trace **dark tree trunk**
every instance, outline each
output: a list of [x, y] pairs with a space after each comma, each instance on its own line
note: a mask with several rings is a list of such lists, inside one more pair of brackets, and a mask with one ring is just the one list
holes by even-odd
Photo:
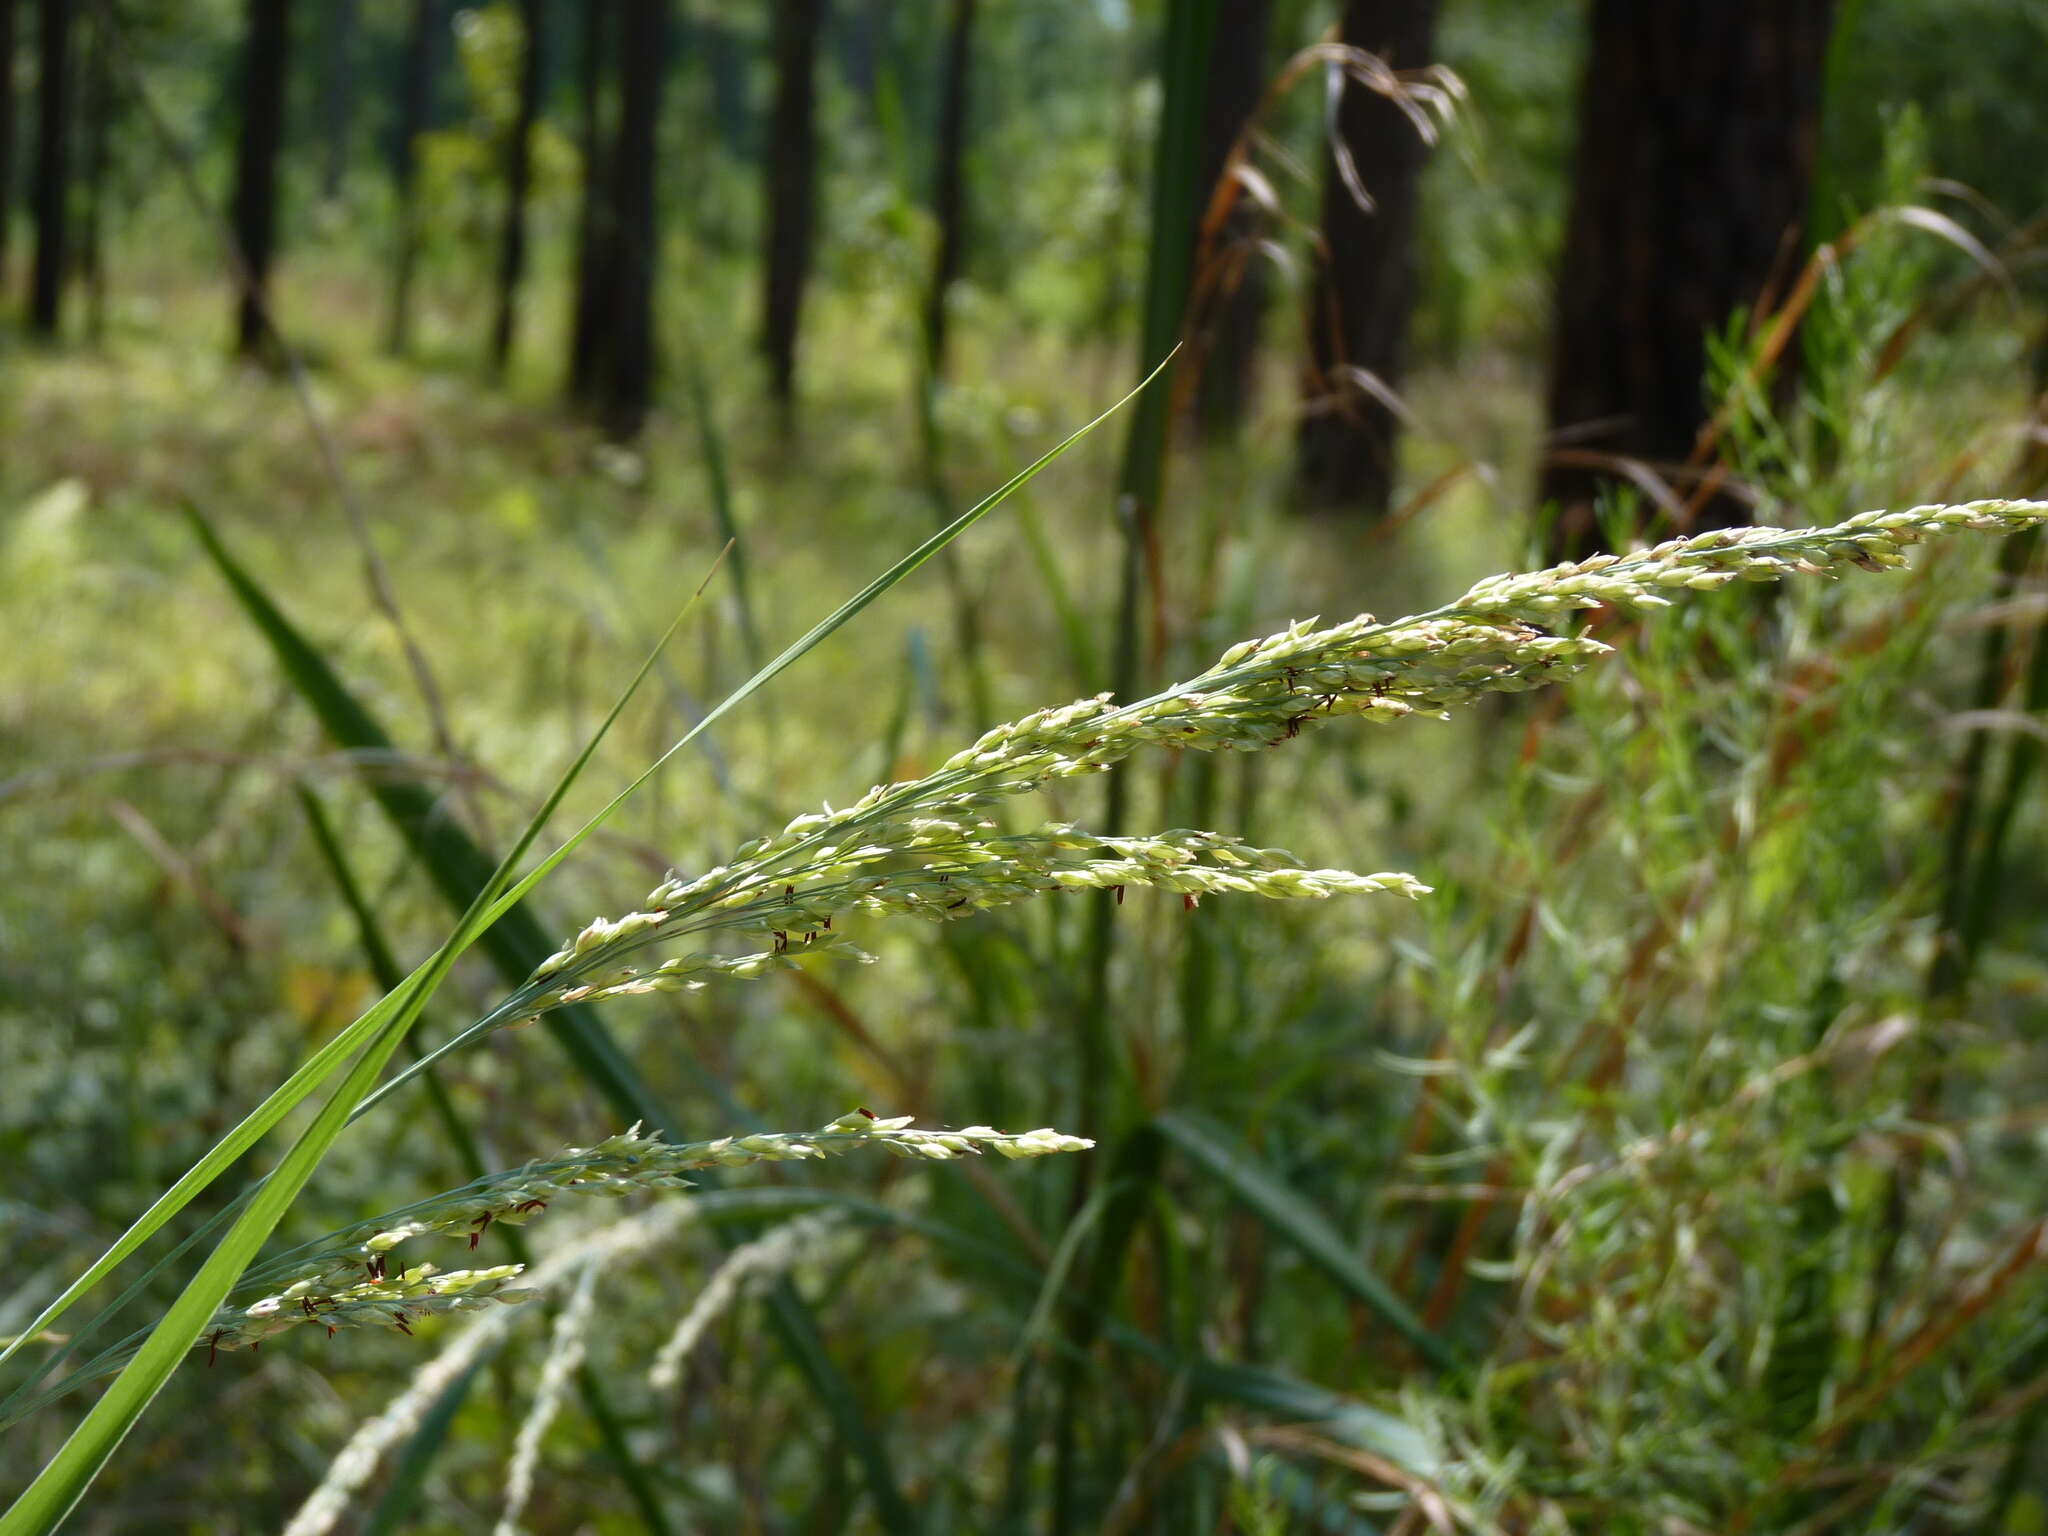
[[[1833, 0], [1594, 0], [1591, 46], [1582, 93], [1572, 201], [1561, 268], [1549, 405], [1550, 426], [1576, 452], [1615, 454], [1662, 463], [1687, 460], [1708, 413], [1703, 385], [1704, 341], [1795, 259], [1813, 168]], [[1551, 461], [1545, 467], [1540, 494], [1563, 508], [1556, 543], [1564, 551], [1591, 547], [1593, 496], [1612, 479], [1597, 466]], [[1703, 525], [1740, 521], [1745, 509], [1731, 497], [1701, 507]]]
[[16, 43], [16, 0], [0, 0], [0, 295], [6, 292], [8, 269], [8, 234], [15, 189], [14, 168], [14, 133], [16, 113], [14, 82]]
[[775, 0], [773, 52], [775, 91], [766, 162], [767, 213], [762, 348], [768, 364], [771, 396], [786, 409], [793, 404], [800, 315], [812, 254], [817, 172], [816, 115], [816, 64], [825, 0]]
[[393, 169], [397, 208], [397, 240], [387, 346], [392, 353], [402, 355], [410, 348], [412, 327], [412, 297], [419, 242], [419, 222], [416, 193], [417, 169], [417, 140], [430, 126], [441, 17], [440, 0], [414, 0], [411, 28], [402, 75]]
[[581, 38], [579, 135], [583, 164], [568, 390], [572, 402], [587, 406], [593, 399], [594, 383], [604, 362], [602, 352], [612, 332], [609, 316], [616, 272], [616, 217], [612, 202], [614, 186], [610, 171], [606, 104], [608, 65], [612, 55], [617, 0], [586, 0]]
[[[1368, 211], [1328, 158], [1322, 214], [1323, 259], [1312, 298], [1307, 406], [1299, 441], [1302, 489], [1311, 508], [1382, 516], [1392, 504], [1399, 422], [1384, 398], [1400, 390], [1414, 290], [1420, 178], [1427, 148], [1405, 113], [1378, 94], [1351, 82], [1339, 106], [1337, 132], [1373, 205]], [[1418, 69], [1430, 63], [1438, 0], [1348, 0], [1342, 23], [1342, 42], [1374, 53], [1398, 70]]]
[[32, 195], [36, 234], [29, 312], [30, 332], [47, 340], [58, 335], [67, 257], [67, 220], [69, 143], [71, 123], [69, 52], [72, 14], [71, 0], [40, 0], [38, 11], [37, 148]]
[[638, 434], [651, 403], [655, 365], [655, 313], [653, 300], [659, 253], [656, 187], [661, 94], [666, 62], [667, 0], [623, 0], [619, 32], [620, 111], [617, 140], [612, 158], [614, 235], [609, 313], [610, 334], [603, 347], [603, 367], [596, 376], [594, 402], [598, 419], [610, 436], [623, 439]]
[[948, 298], [963, 266], [966, 237], [966, 190], [965, 163], [974, 30], [978, 0], [953, 0], [942, 75], [933, 199], [938, 238], [925, 318], [928, 367], [932, 380], [942, 379], [946, 371]]
[[323, 41], [325, 67], [322, 74], [319, 114], [324, 151], [321, 172], [321, 197], [330, 202], [340, 197], [346, 177], [354, 120], [359, 0], [328, 0], [327, 24]]
[[242, 89], [242, 116], [237, 143], [236, 170], [230, 217], [244, 270], [244, 281], [237, 305], [237, 352], [246, 357], [263, 356], [267, 346], [266, 297], [277, 224], [278, 163], [282, 141], [289, 47], [290, 0], [250, 0]]
[[532, 171], [531, 148], [543, 98], [545, 55], [545, 0], [520, 0], [523, 42], [518, 108], [507, 146], [505, 214], [501, 234], [496, 317], [491, 342], [491, 367], [499, 378], [505, 374], [516, 338], [519, 292], [527, 266], [527, 207]]
[[[1250, 407], [1256, 346], [1264, 296], [1263, 266], [1255, 244], [1262, 221], [1258, 211], [1239, 190], [1228, 217], [1199, 251], [1194, 283], [1196, 362], [1199, 373], [1193, 412], [1196, 429], [1205, 439], [1222, 440], [1235, 435]], [[1209, 68], [1202, 129], [1199, 196], [1205, 215], [1232, 150], [1249, 123], [1267, 83], [1266, 59], [1272, 0], [1221, 0]]]

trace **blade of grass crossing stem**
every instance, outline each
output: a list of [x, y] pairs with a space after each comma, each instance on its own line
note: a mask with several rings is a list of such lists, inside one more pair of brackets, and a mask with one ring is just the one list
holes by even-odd
[[[387, 993], [396, 989], [404, 979], [379, 924], [366, 901], [343, 848], [317, 795], [303, 783], [293, 786], [316, 849], [356, 925], [359, 941], [377, 985]], [[486, 1172], [480, 1152], [438, 1076], [429, 1069], [421, 1074], [434, 1111], [469, 1178], [476, 1179]], [[417, 1061], [421, 1051], [415, 1036], [409, 1032], [404, 1043]]]
[[509, 890], [493, 905], [491, 917], [510, 907], [602, 824], [619, 805], [697, 736], [885, 594], [984, 517], [1131, 400], [1140, 396], [1165, 370], [1172, 357], [1170, 352], [1131, 392], [1006, 481], [1002, 486], [912, 550], [750, 677], [672, 745], [595, 816]]
[[1388, 1284], [1363, 1264], [1343, 1238], [1320, 1213], [1274, 1173], [1241, 1148], [1223, 1130], [1184, 1112], [1169, 1112], [1154, 1122], [1161, 1134], [1181, 1152], [1214, 1176], [1274, 1233], [1289, 1242], [1346, 1292], [1369, 1308], [1412, 1345], [1430, 1363], [1440, 1369], [1453, 1369], [1458, 1361], [1447, 1343], [1429, 1330]]

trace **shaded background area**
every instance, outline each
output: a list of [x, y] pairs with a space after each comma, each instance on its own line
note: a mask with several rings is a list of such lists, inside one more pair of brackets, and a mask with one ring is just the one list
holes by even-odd
[[[486, 849], [510, 839], [685, 597], [706, 594], [568, 811], [587, 811], [861, 582], [1182, 350], [1160, 385], [671, 767], [536, 898], [550, 943], [811, 806], [929, 770], [991, 723], [1101, 689], [1143, 694], [1294, 618], [1428, 609], [1487, 573], [1727, 522], [1823, 523], [1869, 507], [2038, 491], [2045, 477], [2048, 15], [2025, 0], [760, 0], [288, 0], [0, 4], [0, 1183], [11, 1333], [274, 1083], [383, 990], [322, 829], [401, 968], [446, 932], [448, 903], [373, 791], [402, 781]], [[859, 1102], [935, 1124], [1058, 1125], [1101, 1143], [1073, 1165], [833, 1167], [747, 1183], [840, 1197], [843, 1220], [787, 1263], [842, 1392], [832, 1398], [759, 1291], [742, 1291], [663, 1388], [644, 1366], [719, 1261], [702, 1232], [603, 1278], [588, 1347], [600, 1394], [571, 1400], [544, 1441], [531, 1531], [2032, 1531], [2047, 1515], [2048, 1313], [2041, 1278], [2044, 602], [2038, 540], [1933, 549], [1907, 575], [1705, 599], [1643, 625], [1599, 618], [1620, 655], [1585, 682], [1437, 723], [1318, 731], [1263, 755], [1160, 762], [1058, 791], [1046, 813], [1098, 825], [1217, 827], [1333, 866], [1411, 870], [1437, 888], [1423, 905], [1049, 901], [929, 931], [859, 933], [879, 961], [606, 1006], [640, 1093], [695, 1136], [820, 1124]], [[360, 1425], [455, 1331], [296, 1340], [183, 1370], [76, 1518], [77, 1530], [278, 1530]], [[623, 1127], [623, 1109], [531, 1030], [449, 1060], [437, 1091], [348, 1135], [292, 1218], [299, 1239]], [[491, 1529], [561, 1298], [547, 1300], [364, 1492], [344, 1529]], [[179, 509], [196, 504], [392, 738], [388, 754], [327, 736], [208, 565]], [[0, 1492], [13, 1493], [60, 1444], [89, 1390], [0, 1430]], [[481, 961], [461, 969], [422, 1030], [445, 1039], [505, 992]], [[108, 1331], [142, 1325], [174, 1291], [175, 1264]], [[563, 1211], [530, 1231], [542, 1253], [596, 1219]]]

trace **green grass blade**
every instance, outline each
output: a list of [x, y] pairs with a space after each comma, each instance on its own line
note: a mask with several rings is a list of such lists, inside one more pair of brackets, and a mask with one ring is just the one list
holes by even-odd
[[1447, 1343], [1429, 1330], [1392, 1289], [1361, 1262], [1340, 1234], [1307, 1202], [1274, 1173], [1257, 1161], [1223, 1130], [1184, 1112], [1169, 1112], [1155, 1122], [1160, 1132], [1181, 1152], [1218, 1179], [1272, 1231], [1296, 1247], [1341, 1288], [1376, 1313], [1440, 1370], [1454, 1369], [1458, 1358]]
[[766, 1308], [769, 1325], [831, 1419], [834, 1427], [861, 1466], [880, 1526], [892, 1536], [917, 1536], [918, 1523], [898, 1483], [885, 1452], [849, 1382], [830, 1357], [809, 1309], [786, 1276], [767, 1293]]
[[491, 909], [492, 918], [510, 907], [602, 825], [616, 809], [684, 747], [958, 538], [1159, 378], [1173, 358], [1171, 352], [1131, 392], [1006, 481], [1002, 486], [913, 549], [750, 677], [692, 727], [565, 842], [504, 894]]
[[384, 1494], [363, 1527], [363, 1536], [396, 1536], [414, 1510], [425, 1487], [426, 1478], [461, 1409], [491, 1355], [486, 1352], [437, 1396], [410, 1439]]

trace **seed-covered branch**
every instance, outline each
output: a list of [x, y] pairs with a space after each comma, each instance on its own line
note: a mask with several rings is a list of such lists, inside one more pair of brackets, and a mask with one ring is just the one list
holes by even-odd
[[267, 1295], [223, 1307], [199, 1344], [212, 1352], [248, 1347], [300, 1323], [315, 1322], [329, 1328], [376, 1326], [405, 1331], [419, 1316], [525, 1299], [533, 1293], [510, 1289], [522, 1266], [442, 1272], [430, 1263], [393, 1271], [389, 1256], [402, 1242], [433, 1235], [464, 1238], [473, 1251], [494, 1223], [523, 1224], [565, 1194], [621, 1197], [642, 1191], [687, 1188], [686, 1171], [763, 1162], [815, 1160], [875, 1146], [900, 1156], [940, 1161], [989, 1151], [1011, 1160], [1084, 1150], [1093, 1143], [1047, 1128], [1012, 1134], [977, 1125], [957, 1130], [916, 1130], [908, 1117], [884, 1119], [858, 1109], [813, 1132], [760, 1134], [673, 1145], [634, 1127], [589, 1148], [572, 1148], [559, 1158], [484, 1177], [456, 1190], [334, 1233], [265, 1264], [248, 1278]]
[[[1278, 851], [1250, 850], [1210, 832], [1164, 832], [1148, 838], [1102, 838], [1060, 824], [1000, 837], [989, 814], [999, 801], [1110, 767], [1146, 746], [1196, 751], [1266, 750], [1338, 715], [1387, 724], [1419, 714], [1437, 717], [1490, 693], [1521, 691], [1564, 680], [1611, 651], [1591, 636], [1546, 629], [1603, 604], [1644, 611], [1729, 582], [1901, 565], [1905, 546], [1954, 527], [2010, 532], [2048, 520], [2048, 502], [1986, 501], [1864, 514], [1824, 529], [1724, 528], [1642, 550], [1484, 580], [1448, 606], [1388, 623], [1365, 614], [1331, 627], [1307, 621], [1233, 647], [1203, 674], [1129, 705], [1099, 694], [997, 726], [923, 779], [878, 786], [850, 806], [797, 817], [779, 833], [741, 845], [727, 864], [658, 886], [639, 912], [593, 923], [542, 966], [495, 1017], [507, 1023], [583, 998], [686, 988], [715, 975], [753, 977], [826, 953], [854, 953], [833, 927], [847, 915], [962, 917], [1058, 889], [1151, 884], [1195, 897], [1220, 891], [1284, 898], [1389, 890], [1415, 896], [1425, 889], [1408, 877], [1307, 869]], [[694, 953], [646, 973], [620, 964], [626, 954], [654, 943], [720, 930], [771, 936], [771, 948], [733, 958]]]

